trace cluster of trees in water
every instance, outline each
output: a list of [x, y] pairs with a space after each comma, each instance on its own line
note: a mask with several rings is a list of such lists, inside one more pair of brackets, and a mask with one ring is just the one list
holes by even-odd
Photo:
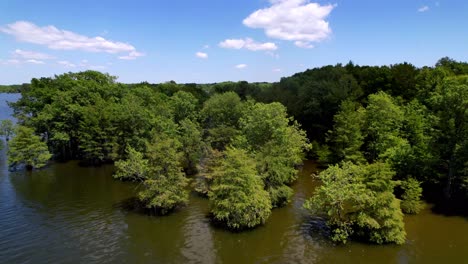
[[64, 74], [50, 78], [33, 79], [30, 85], [22, 88], [22, 98], [12, 105], [19, 122], [15, 137], [9, 142], [10, 165], [24, 164], [30, 167], [41, 167], [52, 155], [56, 159], [80, 159], [90, 164], [115, 161], [115, 178], [141, 182], [138, 198], [149, 210], [164, 214], [188, 201], [189, 190], [194, 190], [210, 198], [212, 218], [231, 229], [251, 228], [266, 221], [273, 208], [287, 204], [292, 196], [291, 183], [295, 180], [299, 166], [307, 155], [320, 161], [326, 168], [317, 175], [322, 184], [304, 205], [312, 214], [326, 218], [333, 241], [344, 242], [352, 238], [378, 243], [405, 243], [404, 214], [418, 213], [423, 205], [422, 198], [461, 213], [468, 199], [468, 64], [443, 57], [434, 67], [419, 68], [407, 63], [384, 66], [357, 66], [352, 63], [311, 69], [271, 84], [263, 83], [231, 82], [215, 84], [178, 84], [171, 82], [156, 85], [146, 83], [126, 85], [116, 82], [114, 77], [94, 71]]

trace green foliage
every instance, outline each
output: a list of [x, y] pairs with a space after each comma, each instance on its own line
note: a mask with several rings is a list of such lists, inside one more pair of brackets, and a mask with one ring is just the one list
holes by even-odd
[[367, 122], [366, 126], [368, 138], [369, 159], [373, 161], [379, 158], [388, 157], [389, 155], [388, 151], [391, 151], [392, 147], [397, 146], [401, 141], [399, 133], [404, 119], [404, 113], [391, 96], [383, 92], [378, 92], [380, 93], [372, 94], [368, 97], [369, 102], [366, 108], [367, 118]]
[[198, 115], [198, 110], [197, 112], [198, 104], [198, 99], [190, 93], [182, 91], [177, 91], [170, 99], [170, 103], [174, 111], [174, 120], [178, 123], [185, 119], [196, 120]]
[[215, 167], [213, 175], [214, 180], [209, 195], [211, 206], [211, 211], [215, 219], [223, 223], [230, 229], [237, 229], [252, 228], [265, 222], [268, 218], [271, 212], [271, 203], [268, 193], [264, 190], [262, 180], [257, 174], [254, 161], [244, 150], [229, 148], [224, 153], [225, 157], [220, 163], [219, 167]]
[[15, 167], [19, 165], [24, 165], [30, 169], [35, 168], [39, 168], [44, 167], [52, 156], [49, 152], [46, 143], [42, 141], [40, 137], [35, 134], [33, 129], [28, 127], [22, 126], [17, 126], [15, 135], [9, 143], [8, 154], [8, 162], [10, 167]]
[[304, 205], [312, 214], [325, 216], [332, 231], [331, 239], [336, 242], [346, 243], [349, 237], [354, 236], [377, 244], [388, 243], [402, 244], [405, 240], [404, 222], [399, 200], [393, 194], [393, 189], [396, 184], [392, 179], [394, 173], [389, 166], [383, 163], [376, 163], [368, 165], [356, 165], [346, 161], [341, 166], [335, 165], [320, 173], [319, 177], [322, 183], [312, 198], [307, 201]]
[[22, 91], [20, 90], [27, 88], [28, 84], [25, 84], [21, 85], [0, 85], [0, 93], [18, 93]]
[[364, 156], [361, 150], [361, 148], [364, 143], [364, 127], [366, 120], [366, 110], [354, 102], [344, 100], [340, 107], [340, 111], [334, 116], [334, 127], [333, 131], [329, 131], [327, 138], [332, 147], [333, 162], [350, 161], [356, 163], [360, 163], [365, 162]]
[[206, 129], [208, 133], [207, 137], [207, 141], [211, 143], [212, 147], [222, 150], [231, 143], [233, 138], [234, 138], [239, 134], [238, 127], [239, 120], [242, 115], [242, 103], [240, 97], [233, 92], [227, 92], [223, 94], [216, 94], [211, 97], [205, 102], [202, 110], [201, 111], [202, 122], [204, 129]]
[[146, 154], [148, 161], [148, 175], [143, 182], [143, 188], [138, 194], [139, 200], [143, 202], [147, 208], [151, 209], [161, 214], [166, 214], [177, 206], [184, 204], [188, 201], [188, 192], [186, 188], [188, 181], [182, 171], [182, 167], [180, 164], [181, 153], [179, 152], [180, 144], [177, 140], [165, 134], [156, 135], [148, 145]]
[[196, 167], [201, 157], [201, 153], [203, 144], [201, 130], [198, 123], [194, 122], [189, 119], [185, 119], [180, 122], [179, 137], [180, 142], [183, 155], [182, 156], [182, 165], [185, 170], [188, 174], [195, 174], [197, 170]]
[[143, 154], [137, 151], [131, 147], [128, 147], [126, 153], [127, 151], [127, 159], [121, 160], [115, 162], [116, 171], [113, 177], [117, 179], [124, 180], [138, 181], [142, 181], [148, 178], [150, 169], [148, 165], [149, 163], [147, 159], [145, 159]]
[[419, 182], [413, 178], [409, 178], [406, 180], [401, 182], [401, 187], [403, 191], [402, 197], [401, 207], [403, 212], [407, 214], [416, 214], [420, 212], [423, 207], [423, 205], [420, 200], [422, 195], [422, 189]]
[[468, 178], [467, 170], [468, 150], [468, 76], [450, 78], [446, 80], [439, 86], [430, 99], [431, 104], [435, 111], [435, 115], [439, 118], [436, 127], [440, 132], [436, 138], [435, 148], [439, 159], [439, 168], [447, 168], [444, 170], [438, 170], [445, 183], [444, 192], [445, 198], [449, 200], [454, 192], [461, 191], [468, 198], [467, 192], [463, 184]]
[[304, 152], [310, 148], [304, 131], [299, 128], [298, 124], [287, 116], [286, 108], [282, 105], [278, 103], [262, 104], [264, 103], [255, 103], [247, 110], [239, 121], [242, 133], [245, 138], [245, 147], [255, 154], [258, 172], [264, 180], [266, 190], [270, 193], [273, 206], [282, 206], [289, 202], [293, 192], [287, 185], [291, 184], [297, 177], [297, 170], [295, 166], [301, 164], [304, 158]]
[[200, 161], [197, 167], [198, 173], [195, 177], [195, 180], [193, 184], [195, 191], [202, 195], [207, 196], [211, 185], [213, 181], [214, 171], [215, 173], [215, 168], [219, 167], [221, 161], [223, 156], [223, 152], [219, 151], [208, 146], [205, 146], [202, 148]]
[[2, 120], [0, 124], [0, 136], [6, 137], [5, 138], [5, 140], [8, 142], [10, 138], [13, 134], [14, 130], [14, 126], [12, 121], [8, 119], [4, 119], [6, 120]]

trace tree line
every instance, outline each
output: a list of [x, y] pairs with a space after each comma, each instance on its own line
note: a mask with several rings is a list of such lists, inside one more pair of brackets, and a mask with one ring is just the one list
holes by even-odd
[[[422, 199], [435, 203], [441, 208], [457, 213], [465, 213], [468, 190], [468, 64], [443, 57], [432, 67], [418, 68], [408, 63], [385, 66], [359, 66], [352, 63], [316, 68], [282, 79], [277, 83], [228, 82], [213, 84], [179, 84], [172, 82], [157, 84], [120, 84], [112, 76], [93, 71], [63, 74], [52, 78], [33, 79], [30, 85], [22, 89], [22, 98], [12, 105], [20, 125], [16, 135], [10, 142], [11, 155], [27, 145], [39, 150], [35, 160], [27, 162], [16, 156], [10, 164], [25, 163], [30, 166], [40, 166], [52, 155], [56, 159], [79, 159], [91, 164], [116, 162], [115, 178], [142, 182], [137, 198], [151, 210], [163, 214], [187, 202], [189, 187], [210, 199], [212, 218], [232, 229], [250, 228], [265, 222], [273, 208], [287, 204], [292, 196], [290, 185], [296, 178], [298, 167], [306, 156], [319, 160], [325, 169], [317, 176], [322, 183], [311, 198], [304, 205], [312, 214], [326, 219], [333, 241], [344, 242], [351, 238], [378, 243], [403, 243], [405, 239], [403, 213], [418, 213], [423, 207]], [[32, 142], [17, 139], [28, 136]]]

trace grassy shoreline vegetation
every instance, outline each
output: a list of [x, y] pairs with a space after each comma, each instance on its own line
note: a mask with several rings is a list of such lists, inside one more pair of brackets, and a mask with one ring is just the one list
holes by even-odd
[[466, 213], [468, 197], [468, 64], [443, 57], [432, 67], [418, 68], [408, 63], [385, 66], [359, 66], [352, 63], [316, 68], [284, 78], [276, 83], [229, 82], [214, 84], [179, 84], [172, 82], [157, 84], [124, 84], [116, 82], [116, 77], [94, 71], [64, 74], [48, 78], [33, 79], [30, 84], [21, 87], [22, 98], [11, 104], [18, 122], [12, 137], [12, 128], [2, 124], [2, 135], [9, 135], [9, 159], [11, 168], [22, 164], [29, 168], [41, 168], [50, 158], [62, 160], [78, 159], [89, 165], [115, 162], [115, 179], [141, 182], [141, 188], [136, 195], [141, 203], [151, 212], [166, 214], [187, 203], [189, 187], [210, 199], [212, 219], [233, 230], [249, 229], [266, 222], [273, 209], [288, 204], [293, 193], [289, 186], [296, 178], [298, 169], [304, 158], [318, 159], [325, 169], [317, 176], [323, 183], [304, 205], [312, 214], [327, 221], [333, 242], [342, 243], [354, 239], [380, 244], [405, 242], [403, 214], [417, 214], [422, 208], [421, 198], [434, 203], [444, 211], [457, 214]]

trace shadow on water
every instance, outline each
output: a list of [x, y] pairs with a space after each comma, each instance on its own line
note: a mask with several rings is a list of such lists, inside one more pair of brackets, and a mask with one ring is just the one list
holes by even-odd
[[159, 209], [150, 209], [145, 206], [137, 197], [130, 197], [116, 203], [111, 207], [114, 209], [118, 209], [127, 213], [130, 213], [140, 215], [158, 217], [166, 217], [179, 212], [184, 209], [188, 205], [181, 205], [176, 207], [169, 210], [163, 211]]

